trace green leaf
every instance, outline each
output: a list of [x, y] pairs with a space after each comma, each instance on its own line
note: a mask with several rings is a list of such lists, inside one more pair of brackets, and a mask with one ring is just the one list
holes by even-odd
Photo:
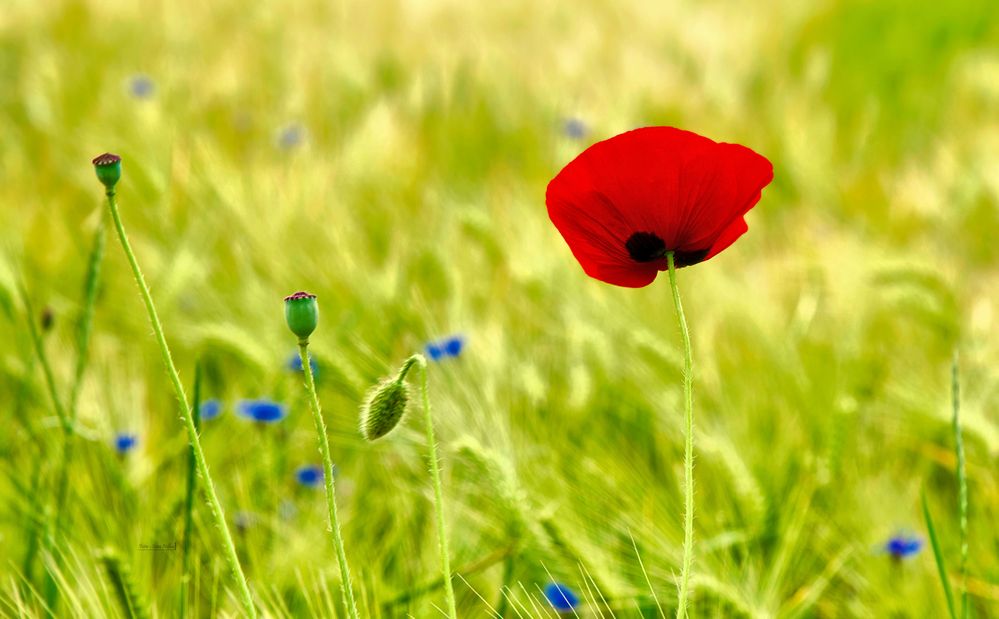
[[928, 533], [933, 550], [936, 563], [944, 591], [950, 617], [953, 619], [957, 619], [954, 604], [953, 597], [945, 566], [944, 561], [929, 509], [924, 491], [922, 494], [922, 507], [927, 526]]

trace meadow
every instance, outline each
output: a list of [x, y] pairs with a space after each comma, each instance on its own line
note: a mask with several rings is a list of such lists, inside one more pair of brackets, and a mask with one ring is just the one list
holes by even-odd
[[[586, 276], [549, 220], [544, 203], [548, 180], [588, 145], [635, 127], [666, 124], [748, 146], [772, 160], [776, 177], [747, 218], [750, 231], [721, 255], [677, 273], [693, 342], [696, 478], [691, 617], [947, 617], [947, 604], [922, 505], [925, 497], [955, 600], [966, 592], [971, 616], [999, 618], [999, 4], [991, 0], [937, 3], [891, 0], [646, 2], [260, 1], [3, 0], [0, 10], [0, 540], [0, 617], [242, 617], [239, 594], [201, 488], [194, 494], [190, 537], [184, 535], [192, 468], [176, 399], [90, 160], [107, 150], [123, 157], [117, 201], [188, 395], [217, 402], [218, 416], [201, 420], [201, 445], [256, 607], [266, 617], [345, 617], [340, 572], [329, 534], [323, 489], [299, 469], [321, 463], [295, 338], [285, 324], [283, 297], [300, 289], [317, 294], [321, 318], [310, 345], [331, 448], [343, 540], [362, 617], [444, 617], [433, 497], [418, 391], [402, 426], [375, 443], [361, 437], [358, 414], [369, 388], [415, 353], [426, 355], [459, 617], [554, 617], [544, 586], [561, 582], [580, 598], [570, 617], [671, 617], [675, 611], [683, 532], [683, 352], [667, 278], [639, 290], [609, 286]], [[955, 353], [967, 484], [967, 558], [964, 570], [952, 398]], [[247, 401], [262, 399], [284, 406], [272, 424], [246, 419]], [[62, 483], [66, 439], [59, 408], [75, 408], [72, 456]], [[886, 545], [899, 534], [915, 540], [916, 551], [899, 556]], [[100, 238], [106, 241], [96, 277], [92, 257]], [[431, 345], [457, 337], [449, 355]]]

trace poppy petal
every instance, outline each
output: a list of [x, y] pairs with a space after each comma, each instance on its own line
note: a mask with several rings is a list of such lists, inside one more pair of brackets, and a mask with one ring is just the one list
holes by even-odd
[[681, 206], [683, 223], [680, 233], [680, 251], [692, 251], [714, 246], [717, 239], [733, 222], [745, 215], [760, 199], [762, 189], [773, 180], [773, 165], [766, 159], [742, 145], [720, 143], [708, 153], [703, 153], [695, 160], [690, 161], [682, 175], [684, 185], [688, 188], [685, 194], [685, 204]]
[[658, 271], [667, 270], [666, 251], [675, 251], [678, 268], [706, 260], [731, 245], [747, 229], [743, 217], [760, 199], [762, 190], [773, 178], [773, 167], [766, 158], [741, 145], [716, 142], [691, 132], [669, 127], [643, 127], [594, 144], [565, 166], [548, 185], [546, 199], [549, 216], [588, 275], [614, 285], [640, 287], [652, 282]]
[[732, 222], [718, 237], [705, 257], [704, 260], [710, 259], [731, 245], [748, 230], [748, 226], [744, 218], [740, 218]]
[[583, 194], [574, 202], [552, 193], [550, 184], [548, 201], [550, 218], [569, 246], [570, 250], [588, 275], [611, 284], [629, 287], [640, 287], [650, 284], [655, 278], [658, 270], [653, 263], [640, 264], [631, 259], [626, 248], [631, 228], [624, 219], [603, 196], [596, 193]]

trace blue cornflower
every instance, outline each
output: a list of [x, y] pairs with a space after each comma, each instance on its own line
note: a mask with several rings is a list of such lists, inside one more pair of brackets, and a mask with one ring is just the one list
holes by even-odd
[[277, 143], [280, 148], [286, 150], [290, 150], [300, 145], [304, 142], [306, 133], [305, 128], [301, 125], [297, 123], [293, 123], [285, 126], [278, 132]]
[[151, 98], [155, 91], [155, 85], [151, 78], [143, 74], [138, 74], [130, 78], [128, 86], [129, 91], [132, 96], [138, 99], [144, 99]]
[[583, 139], [588, 133], [588, 128], [584, 122], [580, 119], [575, 117], [569, 117], [563, 123], [563, 131], [565, 135], [573, 139]]
[[303, 486], [311, 488], [318, 488], [323, 485], [324, 477], [324, 472], [322, 467], [318, 465], [305, 465], [298, 468], [295, 473], [296, 481]]
[[240, 415], [250, 420], [262, 423], [272, 423], [282, 420], [287, 414], [287, 408], [283, 405], [270, 400], [258, 399], [256, 400], [242, 400], [237, 405], [237, 410]]
[[[303, 366], [300, 355], [300, 354], [296, 352], [289, 355], [286, 365], [287, 369], [294, 372], [303, 372]], [[315, 359], [311, 356], [311, 352], [309, 355], [309, 363], [314, 375], [318, 375], [318, 365]]]
[[884, 550], [891, 555], [893, 559], [900, 560], [916, 554], [920, 551], [923, 545], [923, 541], [917, 537], [910, 535], [899, 534], [890, 538], [884, 545]]
[[138, 438], [136, 434], [121, 432], [115, 435], [113, 443], [115, 449], [119, 455], [126, 455], [138, 445]]
[[200, 418], [202, 421], [214, 419], [221, 415], [222, 411], [222, 403], [216, 399], [210, 399], [201, 403], [199, 407]]
[[458, 357], [463, 350], [465, 341], [463, 336], [455, 335], [440, 341], [427, 343], [425, 349], [427, 356], [434, 361], [439, 361], [447, 357]]
[[573, 611], [579, 604], [579, 599], [576, 593], [571, 590], [568, 586], [557, 582], [551, 582], [544, 587], [544, 595], [553, 608], [560, 613]]

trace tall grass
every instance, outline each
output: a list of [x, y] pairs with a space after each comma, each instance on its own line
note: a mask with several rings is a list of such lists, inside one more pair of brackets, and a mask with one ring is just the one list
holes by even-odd
[[[367, 386], [390, 370], [384, 365], [453, 332], [467, 336], [463, 354], [433, 366], [435, 422], [443, 454], [453, 454], [452, 437], [469, 437], [502, 459], [527, 518], [513, 524], [508, 498], [464, 457], [446, 455], [444, 469], [457, 614], [478, 617], [507, 599], [506, 617], [545, 615], [539, 587], [556, 578], [586, 598], [580, 616], [609, 616], [597, 588], [617, 617], [675, 613], [683, 544], [683, 358], [665, 287], [622, 292], [586, 279], [546, 219], [542, 190], [554, 173], [592, 141], [641, 125], [672, 124], [753, 147], [775, 163], [774, 189], [749, 217], [750, 232], [707, 267], [681, 273], [695, 365], [697, 472], [692, 616], [942, 616], [948, 613], [930, 548], [898, 565], [875, 549], [900, 528], [927, 538], [919, 497], [924, 488], [961, 614], [961, 518], [946, 374], [939, 371], [956, 347], [962, 350], [960, 422], [968, 493], [967, 596], [970, 615], [983, 616], [996, 604], [997, 536], [999, 426], [995, 423], [999, 200], [994, 178], [999, 32], [996, 2], [962, 0], [917, 13], [903, 2], [758, 3], [648, 2], [507, 3], [181, 2], [135, 6], [115, 0], [12, 1], [0, 13], [0, 271], [0, 402], [10, 403], [10, 421], [0, 432], [0, 538], [0, 616], [45, 616], [44, 571], [52, 572], [63, 616], [122, 616], [121, 605], [96, 551], [114, 546], [156, 616], [179, 615], [182, 553], [142, 551], [139, 546], [179, 541], [187, 486], [187, 441], [177, 431], [177, 409], [123, 254], [108, 250], [96, 298], [88, 366], [79, 390], [76, 447], [68, 475], [72, 527], [59, 545], [44, 544], [46, 498], [55, 493], [63, 431], [26, 320], [15, 282], [22, 273], [34, 307], [52, 306], [58, 317], [82, 315], [81, 290], [102, 207], [87, 160], [107, 148], [128, 162], [119, 197], [178, 368], [203, 360], [203, 393], [225, 403], [226, 414], [201, 424], [201, 443], [261, 613], [273, 617], [336, 616], [339, 606], [337, 563], [327, 550], [323, 495], [297, 485], [291, 471], [315, 459], [315, 435], [298, 374], [284, 367], [294, 348], [274, 321], [272, 300], [309, 274], [324, 305], [324, 328], [313, 337], [317, 392], [327, 411], [344, 535], [362, 613], [430, 617], [442, 597], [421, 419], [411, 419], [382, 443], [365, 444], [352, 417]], [[239, 616], [239, 595], [207, 515], [196, 500], [188, 617]], [[78, 337], [72, 320], [59, 320], [43, 341], [57, 393], [68, 411]], [[289, 417], [264, 432], [231, 413], [238, 399], [270, 397], [288, 405]], [[120, 429], [140, 432], [140, 448], [121, 459], [107, 445]], [[139, 72], [154, 80], [152, 96], [133, 97], [128, 79]], [[296, 123], [305, 129], [298, 145], [279, 142], [281, 129]], [[568, 116], [585, 123], [585, 138], [563, 133]], [[561, 547], [536, 522], [556, 522]], [[310, 247], [309, 255], [289, 257], [288, 247]]]

